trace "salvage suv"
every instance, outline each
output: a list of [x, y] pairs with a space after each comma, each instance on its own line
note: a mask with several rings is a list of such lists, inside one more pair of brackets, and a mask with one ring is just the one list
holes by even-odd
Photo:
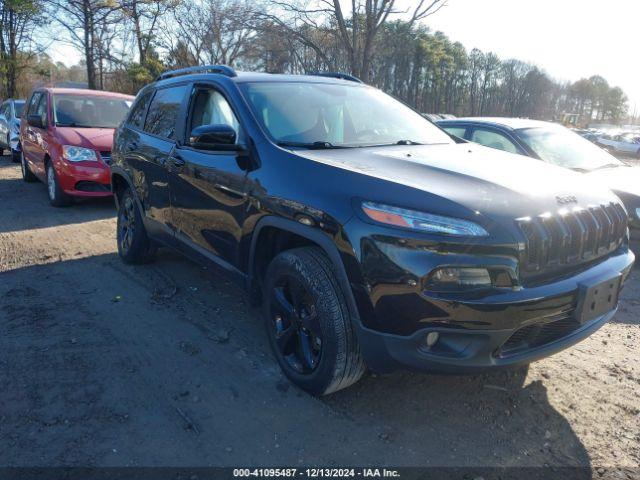
[[445, 372], [476, 372], [522, 365], [560, 351], [592, 334], [615, 314], [620, 290], [635, 260], [628, 246], [627, 212], [613, 193], [567, 170], [524, 158], [515, 162], [510, 154], [455, 140], [405, 105], [343, 73], [302, 76], [238, 73], [226, 66], [206, 66], [166, 72], [139, 93], [126, 121], [115, 131], [111, 183], [117, 206], [117, 243], [120, 257], [127, 263], [146, 262], [160, 245], [176, 248], [191, 258], [224, 271], [260, 300], [269, 341], [278, 362], [291, 382], [316, 395], [331, 393], [355, 383], [367, 368], [384, 373], [398, 367]]

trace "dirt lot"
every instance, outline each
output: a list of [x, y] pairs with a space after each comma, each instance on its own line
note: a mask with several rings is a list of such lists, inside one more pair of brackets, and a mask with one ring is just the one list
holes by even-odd
[[640, 269], [635, 270], [625, 290], [619, 314], [595, 335], [568, 351], [532, 365], [525, 379], [519, 374], [460, 377], [398, 373], [382, 377], [369, 375], [351, 389], [317, 400], [297, 390], [284, 379], [269, 352], [257, 311], [251, 308], [241, 292], [220, 277], [164, 250], [155, 263], [138, 267], [124, 266], [116, 255], [114, 210], [111, 202], [89, 202], [62, 209], [49, 207], [44, 184], [23, 184], [18, 166], [0, 158], [0, 466], [68, 465], [97, 466], [319, 465], [534, 466], [591, 466], [596, 479], [600, 467], [620, 466], [637, 469], [640, 464], [640, 318]]

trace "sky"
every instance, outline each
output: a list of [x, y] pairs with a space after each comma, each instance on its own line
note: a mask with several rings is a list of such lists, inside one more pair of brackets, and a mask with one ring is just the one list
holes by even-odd
[[[425, 20], [425, 24], [435, 31], [442, 31], [454, 41], [459, 41], [469, 50], [476, 47], [484, 51], [492, 51], [502, 58], [515, 58], [533, 63], [544, 69], [549, 75], [559, 80], [575, 80], [597, 74], [603, 76], [613, 86], [620, 86], [629, 97], [630, 113], [634, 112], [635, 106], [640, 114], [640, 56], [637, 51], [640, 40], [640, 0], [448, 0], [447, 6]], [[412, 1], [408, 0], [404, 3], [409, 6]]]
[[[445, 33], [454, 41], [459, 41], [469, 50], [475, 47], [498, 54], [502, 59], [515, 58], [536, 64], [555, 79], [573, 81], [596, 74], [602, 75], [614, 86], [620, 86], [629, 97], [630, 113], [640, 112], [640, 57], [637, 46], [640, 39], [640, 0], [447, 0], [447, 5], [424, 21], [434, 31], [439, 30]], [[77, 63], [80, 57], [71, 47], [56, 43], [49, 48], [53, 59], [69, 65]], [[398, 0], [401, 9], [409, 9], [418, 0]]]

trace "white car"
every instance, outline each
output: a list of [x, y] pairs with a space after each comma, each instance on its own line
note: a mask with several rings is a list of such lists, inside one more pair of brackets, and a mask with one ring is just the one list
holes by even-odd
[[633, 155], [640, 158], [640, 133], [631, 132], [612, 136], [602, 136], [597, 139], [597, 143], [601, 146], [612, 152], [625, 154], [628, 155]]

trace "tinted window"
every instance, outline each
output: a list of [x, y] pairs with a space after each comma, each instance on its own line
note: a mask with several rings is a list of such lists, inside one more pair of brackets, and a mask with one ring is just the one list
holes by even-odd
[[76, 95], [54, 94], [54, 118], [57, 126], [62, 126], [96, 128], [115, 128], [120, 124], [127, 114], [132, 101], [124, 98], [119, 98], [83, 95]]
[[454, 127], [444, 126], [443, 129], [450, 134], [462, 139], [464, 139], [465, 134], [466, 130], [466, 127]]
[[41, 92], [37, 92], [32, 95], [29, 105], [28, 115], [29, 114], [35, 114], [36, 112], [37, 106], [42, 94]]
[[20, 118], [22, 115], [22, 113], [25, 103], [24, 101], [15, 101], [14, 104], [15, 116], [16, 118]]
[[488, 147], [497, 149], [512, 153], [518, 153], [518, 150], [514, 143], [510, 141], [507, 137], [500, 133], [493, 131], [476, 128], [472, 135], [471, 141], [475, 142]]
[[237, 141], [239, 141], [240, 133], [239, 123], [229, 104], [223, 95], [217, 91], [212, 89], [206, 90], [202, 89], [196, 92], [193, 105], [191, 125], [188, 131], [190, 132], [195, 128], [204, 125], [224, 124], [232, 127], [236, 132]]
[[137, 99], [131, 111], [129, 119], [129, 123], [130, 125], [143, 130], [144, 124], [145, 116], [149, 101], [154, 91], [150, 90], [142, 95], [139, 99]]
[[147, 114], [144, 129], [146, 132], [166, 138], [174, 140], [177, 119], [187, 86], [174, 87], [158, 90], [152, 100]]

